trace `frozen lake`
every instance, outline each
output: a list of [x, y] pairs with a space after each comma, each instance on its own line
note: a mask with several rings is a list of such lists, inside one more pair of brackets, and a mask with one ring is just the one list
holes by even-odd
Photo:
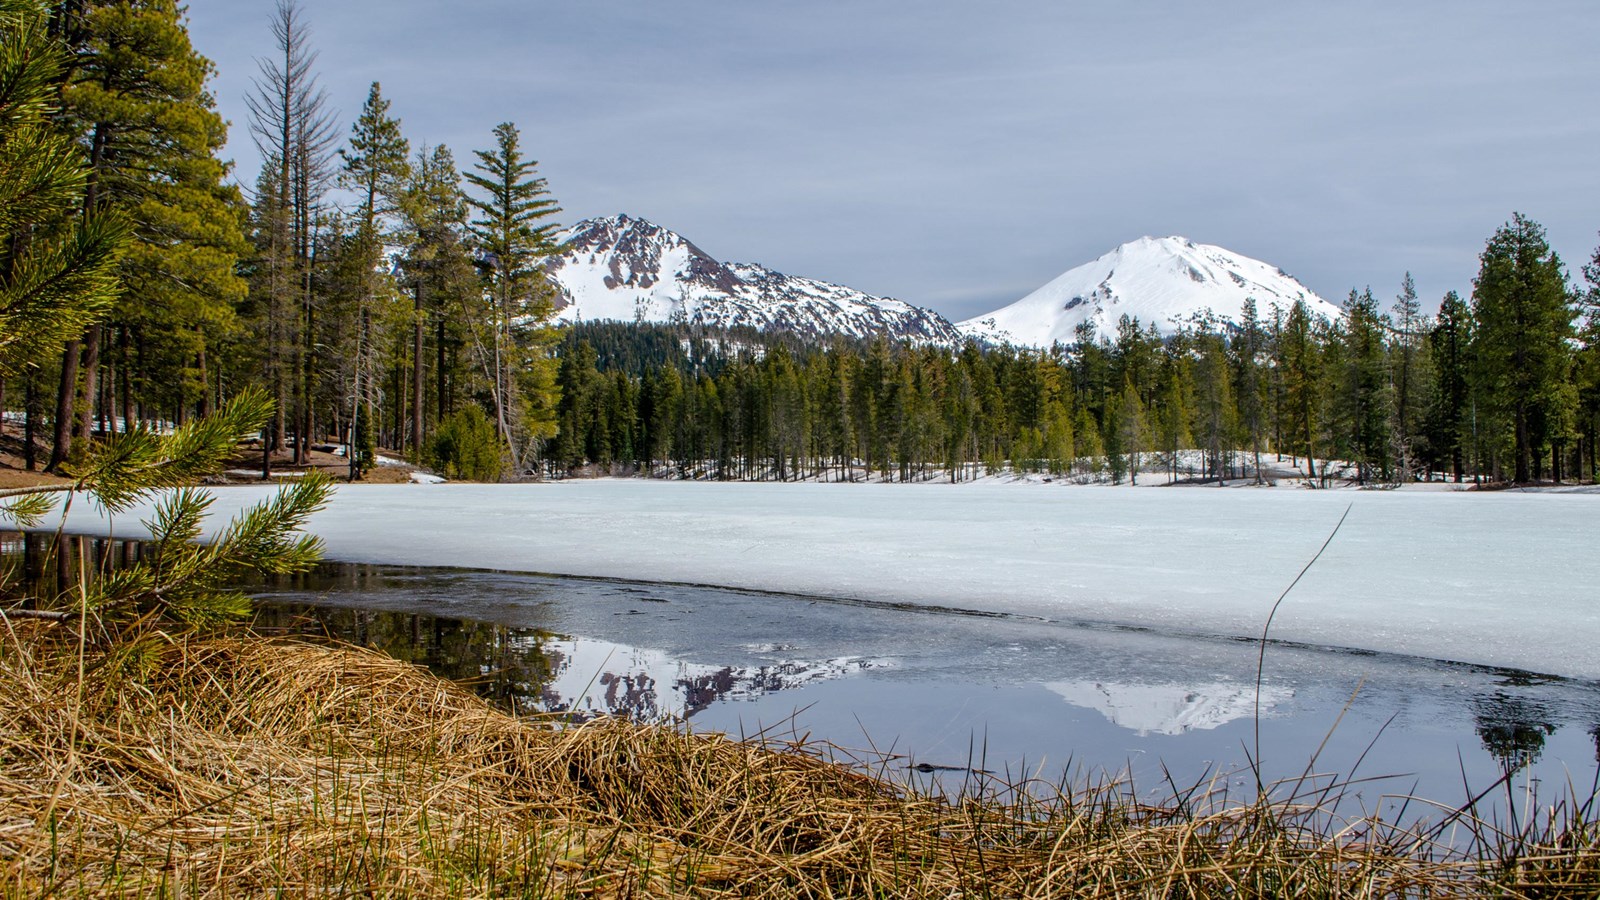
[[[523, 709], [684, 717], [695, 727], [780, 739], [807, 735], [861, 751], [893, 749], [899, 763], [1057, 776], [1125, 770], [1158, 797], [1165, 767], [1181, 782], [1215, 775], [1249, 793], [1257, 636], [1272, 604], [1350, 509], [1328, 550], [1289, 596], [1275, 620], [1262, 693], [1261, 747], [1267, 779], [1298, 775], [1332, 729], [1316, 770], [1357, 777], [1397, 776], [1363, 786], [1354, 801], [1372, 810], [1407, 792], [1450, 802], [1524, 761], [1517, 792], [1542, 783], [1544, 795], [1593, 784], [1600, 724], [1600, 555], [1593, 551], [1600, 497], [1592, 494], [1459, 493], [964, 485], [717, 484], [607, 480], [526, 485], [344, 486], [312, 523], [332, 559], [359, 564], [284, 591], [277, 599], [318, 604], [323, 626], [463, 677], [483, 678], [482, 689]], [[213, 526], [269, 489], [219, 489]], [[67, 527], [102, 534], [109, 525], [80, 505]], [[140, 510], [115, 522], [117, 535], [138, 538]]]
[[[1350, 507], [1350, 514], [1330, 548], [1284, 603], [1273, 626], [1274, 638], [1316, 646], [1366, 650], [1600, 680], [1600, 555], [1594, 551], [1600, 496], [1589, 494], [1174, 489], [1017, 485], [873, 485], [702, 483], [600, 480], [532, 485], [345, 486], [311, 524], [331, 559], [357, 562], [464, 567], [716, 586], [1032, 617], [1046, 623], [1133, 626], [1166, 635], [1257, 637], [1271, 605]], [[267, 487], [219, 488], [213, 530], [227, 514], [268, 494]], [[81, 503], [67, 524], [70, 530], [104, 533], [108, 525]], [[118, 536], [137, 537], [143, 509], [116, 522]]]

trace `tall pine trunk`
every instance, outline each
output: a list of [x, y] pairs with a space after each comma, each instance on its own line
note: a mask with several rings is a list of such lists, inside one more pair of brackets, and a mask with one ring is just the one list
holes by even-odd
[[121, 385], [121, 407], [123, 427], [125, 431], [132, 426], [135, 420], [129, 345], [128, 330], [126, 326], [119, 326], [118, 331], [119, 374]]
[[422, 464], [423, 442], [424, 369], [423, 362], [424, 306], [424, 288], [420, 279], [415, 287], [415, 298], [412, 363], [412, 435], [413, 463], [418, 465]]
[[82, 372], [77, 410], [79, 417], [75, 433], [77, 438], [87, 440], [92, 436], [94, 423], [98, 408], [98, 371], [101, 352], [102, 334], [102, 326], [94, 325], [87, 329], [84, 341]]
[[46, 466], [47, 471], [56, 472], [66, 460], [71, 448], [72, 430], [75, 419], [73, 404], [76, 391], [81, 345], [77, 340], [66, 344], [62, 358], [62, 368], [57, 399], [52, 450]]

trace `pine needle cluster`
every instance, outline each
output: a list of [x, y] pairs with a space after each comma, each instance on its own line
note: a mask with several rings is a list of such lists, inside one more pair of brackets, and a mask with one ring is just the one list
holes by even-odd
[[249, 613], [249, 599], [234, 586], [248, 573], [283, 574], [306, 571], [320, 559], [320, 541], [298, 532], [310, 515], [324, 504], [333, 488], [329, 479], [316, 473], [239, 514], [208, 544], [199, 544], [213, 497], [192, 484], [219, 469], [234, 452], [239, 442], [257, 434], [273, 409], [265, 393], [255, 389], [240, 394], [213, 413], [163, 434], [142, 425], [90, 445], [82, 461], [70, 469], [71, 483], [30, 487], [0, 492], [0, 513], [23, 527], [38, 527], [64, 497], [63, 512], [81, 496], [112, 514], [122, 513], [157, 492], [165, 491], [144, 524], [152, 536], [151, 552], [138, 562], [94, 581], [82, 576], [74, 588], [57, 597], [27, 598], [0, 609], [0, 616], [82, 621], [82, 626], [106, 639], [143, 637], [149, 631], [164, 632], [171, 627], [204, 628], [238, 620]]

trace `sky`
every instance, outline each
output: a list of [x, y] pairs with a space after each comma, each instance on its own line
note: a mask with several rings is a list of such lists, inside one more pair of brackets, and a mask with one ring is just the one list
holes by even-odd
[[[303, 0], [322, 83], [345, 134], [376, 80], [414, 146], [448, 144], [461, 164], [491, 144], [496, 123], [516, 122], [567, 222], [624, 212], [672, 229], [722, 261], [750, 262], [913, 302], [959, 320], [994, 310], [1130, 239], [1177, 234], [1275, 264], [1337, 304], [1355, 286], [1390, 300], [1408, 270], [1430, 306], [1451, 289], [1467, 296], [1484, 242], [1517, 211], [1541, 223], [1575, 280], [1600, 238], [1600, 18], [1592, 0], [1267, 2], [840, 0], [547, 2], [542, 0]], [[240, 183], [252, 184], [260, 159], [249, 139], [245, 101], [260, 59], [273, 54], [269, 0], [191, 0], [192, 42], [218, 67], [211, 88], [232, 129], [228, 152]]]

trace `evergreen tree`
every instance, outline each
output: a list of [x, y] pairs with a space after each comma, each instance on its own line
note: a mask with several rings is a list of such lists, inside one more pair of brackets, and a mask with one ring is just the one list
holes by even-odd
[[[385, 240], [384, 218], [396, 211], [408, 173], [409, 144], [402, 134], [400, 122], [389, 114], [390, 102], [382, 97], [380, 84], [373, 81], [361, 113], [351, 130], [348, 149], [339, 152], [344, 164], [341, 182], [356, 194], [355, 225], [355, 247], [360, 275], [354, 300], [356, 324], [353, 383], [355, 391], [352, 419], [358, 423], [365, 418], [369, 431], [375, 423], [374, 402], [375, 362], [374, 305], [391, 293], [389, 279], [381, 263]], [[352, 475], [371, 464], [359, 455], [351, 455]]]
[[1562, 390], [1568, 373], [1568, 348], [1574, 317], [1560, 260], [1548, 245], [1542, 227], [1518, 213], [1489, 240], [1482, 254], [1473, 294], [1475, 380], [1479, 392], [1508, 435], [1513, 452], [1513, 480], [1524, 483], [1542, 472], [1541, 450], [1558, 448], [1562, 437], [1561, 423], [1570, 419], [1570, 395]]
[[1321, 360], [1310, 312], [1303, 300], [1297, 300], [1289, 311], [1278, 343], [1283, 374], [1285, 418], [1290, 424], [1286, 432], [1291, 453], [1305, 456], [1308, 481], [1317, 479], [1315, 459], [1320, 424], [1321, 386]]
[[1573, 374], [1579, 412], [1576, 428], [1579, 438], [1577, 465], [1591, 482], [1600, 476], [1600, 409], [1600, 248], [1582, 268], [1588, 288], [1579, 295], [1585, 312]]
[[1261, 484], [1261, 454], [1265, 428], [1265, 407], [1264, 384], [1260, 374], [1260, 358], [1265, 350], [1265, 335], [1262, 329], [1254, 297], [1247, 297], [1243, 306], [1239, 328], [1234, 344], [1237, 372], [1236, 394], [1241, 428], [1250, 445], [1256, 482]]
[[1145, 407], [1139, 396], [1130, 373], [1125, 381], [1118, 414], [1118, 429], [1120, 436], [1120, 448], [1127, 458], [1126, 468], [1132, 484], [1136, 485], [1149, 432]]
[[233, 328], [232, 310], [245, 288], [234, 269], [245, 247], [236, 190], [222, 185], [226, 167], [216, 157], [226, 139], [226, 128], [204, 86], [212, 66], [191, 47], [180, 9], [173, 0], [86, 0], [57, 7], [57, 28], [69, 41], [75, 63], [62, 89], [60, 121], [81, 143], [91, 168], [82, 202], [85, 217], [115, 208], [134, 227], [120, 273], [124, 298], [109, 324], [91, 327], [64, 352], [52, 468], [66, 458], [74, 437], [88, 436], [95, 419], [114, 424], [113, 385], [99, 380], [108, 333], [124, 336], [113, 348], [115, 369], [123, 372], [124, 413], [132, 407], [128, 332], [160, 334], [162, 340], [143, 356], [139, 382], [156, 393], [144, 399], [162, 404], [180, 417], [192, 403], [204, 408], [208, 391], [205, 357], [207, 345]]
[[1470, 445], [1474, 422], [1471, 413], [1470, 373], [1471, 369], [1469, 349], [1473, 344], [1471, 310], [1453, 290], [1443, 298], [1435, 324], [1428, 333], [1428, 350], [1436, 376], [1427, 416], [1427, 429], [1430, 452], [1436, 466], [1449, 468], [1457, 484], [1463, 480], [1465, 469], [1465, 448]]
[[495, 127], [496, 147], [493, 151], [474, 151], [478, 161], [465, 179], [484, 196], [467, 198], [468, 204], [482, 216], [471, 222], [491, 303], [489, 340], [478, 343], [491, 372], [497, 424], [513, 460], [521, 463], [532, 443], [554, 435], [557, 402], [556, 365], [550, 351], [556, 336], [547, 324], [554, 312], [553, 291], [539, 264], [556, 249], [554, 235], [559, 226], [550, 218], [560, 211], [543, 178], [535, 176], [537, 161], [523, 157], [518, 129], [508, 121]]
[[0, 378], [33, 368], [109, 309], [120, 287], [116, 271], [127, 228], [115, 213], [79, 216], [89, 177], [75, 146], [48, 123], [67, 58], [61, 47], [48, 36], [45, 9], [31, 0], [0, 1]]
[[1212, 476], [1216, 478], [1219, 486], [1224, 486], [1229, 466], [1227, 458], [1233, 444], [1237, 419], [1237, 412], [1232, 393], [1231, 379], [1223, 337], [1217, 334], [1201, 332], [1197, 337], [1199, 355], [1195, 365], [1196, 422], [1194, 432], [1200, 443]]
[[252, 92], [246, 96], [252, 136], [264, 162], [256, 197], [258, 230], [255, 288], [260, 298], [256, 326], [262, 346], [263, 374], [276, 410], [263, 443], [263, 473], [270, 473], [272, 453], [285, 447], [292, 387], [301, 437], [295, 451], [302, 461], [312, 428], [311, 407], [316, 390], [313, 378], [318, 368], [317, 314], [322, 300], [314, 289], [317, 275], [313, 265], [323, 198], [332, 181], [333, 122], [314, 70], [317, 54], [311, 47], [309, 26], [297, 0], [278, 0], [270, 23], [277, 53], [258, 62], [259, 70]]
[[1346, 436], [1348, 452], [1357, 465], [1358, 482], [1364, 484], [1375, 475], [1388, 475], [1388, 420], [1389, 398], [1384, 345], [1385, 323], [1370, 288], [1358, 294], [1352, 289], [1347, 304], [1343, 330], [1344, 344], [1342, 352], [1344, 367], [1340, 409], [1341, 433]]
[[1407, 271], [1392, 311], [1393, 337], [1393, 361], [1391, 377], [1393, 396], [1394, 423], [1392, 442], [1399, 471], [1399, 481], [1411, 480], [1416, 431], [1419, 427], [1427, 396], [1424, 386], [1419, 384], [1422, 375], [1419, 351], [1426, 327], [1411, 274]]
[[[461, 318], [477, 288], [471, 259], [465, 247], [466, 207], [453, 157], [448, 148], [442, 145], [418, 152], [409, 179], [398, 200], [406, 247], [401, 263], [408, 289], [413, 293], [412, 330], [411, 434], [414, 448], [423, 447], [427, 427], [449, 413], [451, 373], [448, 358], [450, 343], [460, 343]], [[425, 336], [432, 324], [435, 389], [432, 402], [433, 417], [425, 415], [429, 402], [425, 382]]]
[[1181, 451], [1194, 447], [1190, 426], [1193, 385], [1189, 371], [1189, 355], [1175, 347], [1163, 355], [1160, 378], [1161, 385], [1160, 404], [1155, 415], [1158, 442], [1166, 461], [1170, 477], [1176, 481]]

